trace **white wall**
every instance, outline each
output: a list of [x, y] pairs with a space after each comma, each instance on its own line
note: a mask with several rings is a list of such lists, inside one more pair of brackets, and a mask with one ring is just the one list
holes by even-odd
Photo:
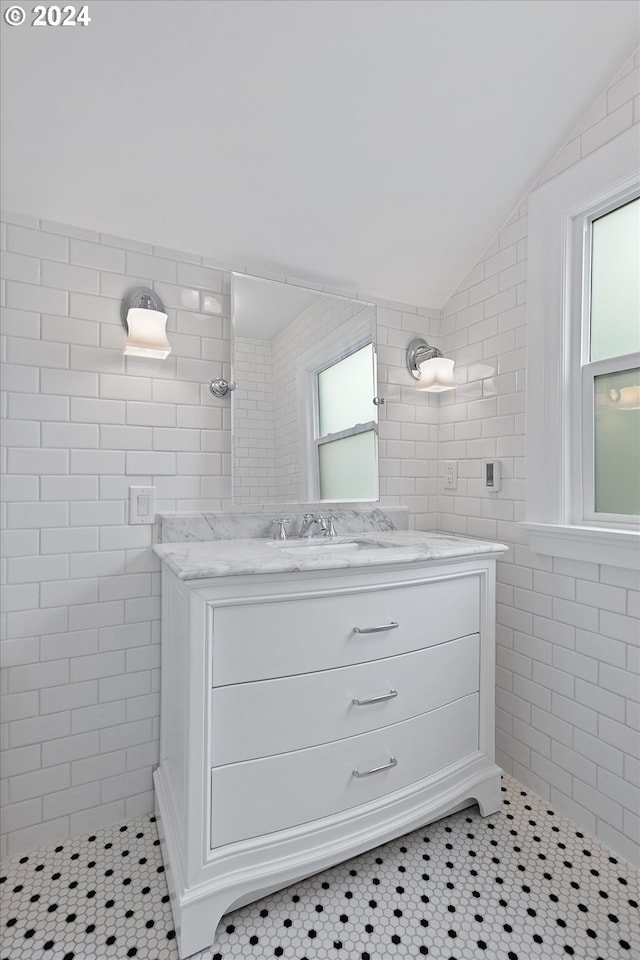
[[[151, 772], [158, 755], [159, 565], [150, 549], [153, 527], [127, 525], [128, 487], [140, 484], [156, 485], [159, 511], [227, 509], [230, 505], [230, 398], [214, 399], [207, 390], [210, 378], [229, 374], [229, 274], [200, 257], [26, 217], [8, 216], [2, 226], [3, 308], [3, 505], [2, 710], [2, 852], [13, 852], [139, 814], [152, 808]], [[387, 505], [409, 505], [415, 527], [436, 526], [438, 405], [415, 390], [403, 365], [403, 347], [418, 333], [429, 337], [437, 312], [396, 304], [379, 304], [381, 390], [388, 400], [380, 427], [381, 491]], [[173, 354], [163, 362], [123, 357], [120, 303], [125, 291], [135, 285], [152, 285], [167, 307]]]
[[[229, 493], [229, 407], [207, 395], [207, 379], [222, 375], [229, 348], [225, 327], [229, 301], [226, 275], [194, 258], [142, 244], [13, 216], [3, 227], [5, 298], [2, 324], [6, 363], [3, 370], [4, 518], [2, 681], [2, 785], [4, 850], [17, 850], [136, 815], [152, 807], [151, 770], [157, 759], [159, 700], [159, 565], [150, 550], [153, 527], [126, 525], [129, 484], [155, 484], [159, 510], [220, 508]], [[174, 354], [165, 362], [123, 358], [119, 300], [128, 287], [154, 285], [167, 307]]]
[[[462, 386], [441, 401], [440, 458], [459, 460], [460, 479], [457, 491], [440, 497], [441, 523], [446, 530], [498, 539], [510, 545], [510, 554], [498, 565], [497, 608], [497, 736], [498, 762], [517, 778], [636, 864], [640, 859], [640, 734], [640, 623], [640, 578], [628, 570], [532, 554], [518, 522], [525, 519], [525, 489], [527, 294], [527, 204], [525, 200], [444, 308], [441, 330], [445, 354], [455, 359]], [[538, 182], [544, 182], [640, 121], [639, 54], [624, 68]], [[489, 495], [481, 485], [482, 458], [500, 458], [503, 470], [502, 491]]]

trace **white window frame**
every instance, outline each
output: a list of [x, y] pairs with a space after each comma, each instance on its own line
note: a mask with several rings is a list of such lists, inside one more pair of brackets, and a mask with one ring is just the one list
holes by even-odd
[[329, 362], [320, 367], [314, 374], [315, 420], [315, 460], [319, 487], [319, 449], [321, 445], [350, 437], [358, 434], [373, 431], [377, 434], [377, 419], [373, 419], [364, 423], [357, 423], [352, 426], [336, 432], [320, 435], [320, 426], [319, 375], [328, 369], [367, 346], [371, 344], [372, 350], [373, 376], [373, 396], [376, 397], [375, 345], [372, 338], [368, 338], [358, 346], [351, 346]]
[[[299, 412], [299, 449], [304, 452], [301, 461], [301, 480], [305, 503], [321, 502], [320, 495], [318, 448], [320, 444], [374, 429], [377, 453], [378, 420], [374, 420], [348, 428], [337, 433], [319, 437], [318, 374], [370, 343], [373, 349], [374, 388], [377, 382], [377, 349], [375, 333], [375, 319], [356, 323], [345, 336], [318, 343], [301, 358], [298, 374], [298, 396], [303, 398], [303, 405]], [[379, 479], [378, 475], [378, 496], [370, 501], [340, 501], [345, 502], [376, 502], [379, 498]]]
[[[571, 321], [574, 338], [570, 357], [575, 416], [572, 443], [570, 479], [572, 492], [573, 522], [625, 530], [637, 528], [637, 524], [630, 515], [596, 512], [594, 506], [594, 405], [596, 377], [640, 367], [640, 352], [594, 361], [590, 359], [591, 272], [592, 262], [592, 225], [595, 220], [638, 198], [640, 186], [632, 189], [617, 193], [606, 202], [598, 204], [581, 217], [575, 217], [574, 226], [576, 262], [571, 264], [571, 271], [576, 283], [582, 278], [581, 296], [577, 296]], [[577, 417], [581, 420], [581, 430], [577, 426]]]
[[[527, 398], [527, 441], [528, 481], [526, 530], [531, 548], [540, 553], [640, 569], [640, 531], [635, 518], [597, 514], [586, 508], [592, 491], [592, 472], [583, 470], [584, 458], [591, 456], [593, 431], [592, 378], [612, 366], [612, 361], [583, 364], [588, 335], [582, 320], [587, 279], [583, 267], [592, 220], [636, 195], [640, 182], [640, 156], [636, 131], [632, 128], [531, 193], [529, 204], [529, 252]], [[635, 364], [633, 354], [624, 358], [624, 370]]]

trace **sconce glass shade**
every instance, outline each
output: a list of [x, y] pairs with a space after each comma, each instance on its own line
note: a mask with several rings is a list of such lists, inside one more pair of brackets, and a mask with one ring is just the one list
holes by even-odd
[[152, 309], [136, 308], [129, 308], [126, 319], [128, 334], [124, 349], [124, 355], [161, 359], [168, 357], [172, 349], [166, 334], [166, 323], [168, 318], [166, 314]]
[[453, 375], [454, 361], [450, 359], [440, 356], [436, 356], [421, 362], [418, 366], [420, 373], [420, 379], [418, 383], [418, 389], [431, 392], [441, 392], [457, 387]]

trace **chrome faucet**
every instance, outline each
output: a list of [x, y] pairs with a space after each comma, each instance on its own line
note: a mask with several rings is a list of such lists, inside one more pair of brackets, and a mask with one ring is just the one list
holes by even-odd
[[319, 522], [319, 518], [313, 514], [309, 513], [303, 514], [303, 519], [299, 535], [300, 538], [314, 535], [310, 531], [313, 524]]
[[300, 538], [313, 536], [312, 528], [313, 524], [317, 524], [319, 535], [332, 538], [336, 536], [334, 524], [335, 518], [320, 516], [309, 513], [303, 515], [303, 520], [299, 535]]

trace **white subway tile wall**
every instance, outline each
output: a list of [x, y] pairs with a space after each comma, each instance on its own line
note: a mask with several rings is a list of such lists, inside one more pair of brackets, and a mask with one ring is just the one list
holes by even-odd
[[[151, 772], [159, 751], [159, 563], [150, 549], [153, 527], [127, 525], [128, 485], [156, 485], [158, 511], [230, 509], [230, 399], [213, 399], [208, 390], [209, 379], [230, 374], [229, 274], [198, 257], [17, 215], [7, 215], [3, 257], [6, 293], [2, 308], [2, 350], [3, 588], [1, 657], [2, 853], [10, 853], [149, 811], [153, 804]], [[414, 335], [433, 336], [439, 312], [385, 303], [380, 304], [381, 382], [387, 402], [381, 430], [381, 482], [384, 504], [409, 506], [416, 528], [437, 527], [437, 404], [425, 394], [417, 394], [406, 371], [398, 377], [404, 347]], [[173, 353], [165, 362], [124, 358], [119, 304], [125, 291], [136, 284], [154, 287], [166, 306]], [[403, 440], [402, 453], [390, 447]]]
[[[524, 519], [526, 472], [525, 451], [527, 204], [526, 198], [443, 309], [441, 331], [444, 354], [455, 358], [459, 389], [441, 398], [440, 458], [459, 460], [458, 488], [440, 497], [442, 529], [498, 539], [510, 545], [511, 551], [498, 565], [497, 604], [497, 761], [510, 773], [637, 865], [640, 861], [640, 781], [639, 770], [640, 628], [638, 604], [639, 576], [631, 571], [531, 553], [518, 522]], [[640, 120], [640, 54], [627, 63], [587, 118], [539, 179], [542, 184]], [[482, 483], [482, 459], [501, 459], [503, 480], [501, 492], [489, 493]]]
[[[274, 439], [273, 398], [273, 357], [272, 340], [266, 339], [235, 337], [233, 347], [234, 376], [239, 384], [238, 393], [234, 398], [234, 462], [233, 471], [234, 495], [240, 503], [262, 503], [277, 499], [276, 480], [276, 451]], [[283, 398], [278, 398], [278, 403], [284, 406]], [[295, 408], [292, 412], [295, 421]]]

